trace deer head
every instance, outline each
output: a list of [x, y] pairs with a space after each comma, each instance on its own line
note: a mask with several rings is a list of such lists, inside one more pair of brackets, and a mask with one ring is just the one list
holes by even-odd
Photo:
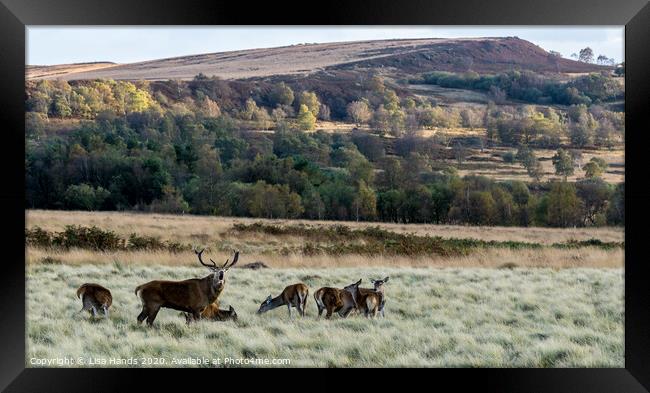
[[344, 286], [344, 290], [348, 291], [352, 296], [355, 302], [356, 302], [357, 299], [358, 289], [362, 281], [362, 279], [358, 279], [360, 280], [355, 283], [351, 284], [345, 287]]
[[271, 293], [261, 304], [257, 312], [257, 314], [260, 314], [269, 310], [270, 310], [271, 303], [273, 298], [272, 297]]
[[200, 250], [202, 251], [194, 250], [200, 262], [203, 266], [207, 267], [212, 274], [212, 286], [217, 289], [222, 288], [225, 284], [225, 273], [233, 266], [237, 263], [239, 254], [239, 250], [235, 252], [232, 263], [229, 264], [229, 258], [222, 266], [218, 266], [211, 258], [210, 260], [211, 264], [206, 264], [202, 259], [202, 255], [205, 249]]
[[374, 290], [377, 291], [383, 291], [383, 287], [386, 282], [388, 282], [389, 278], [388, 276], [383, 279], [377, 280], [371, 279], [370, 281], [374, 286]]
[[231, 319], [236, 322], [238, 318], [237, 314], [236, 314], [235, 310], [232, 306], [229, 306], [228, 314]]

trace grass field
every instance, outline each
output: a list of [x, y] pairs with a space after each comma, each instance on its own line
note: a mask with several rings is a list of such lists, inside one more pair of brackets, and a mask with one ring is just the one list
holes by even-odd
[[[151, 329], [135, 324], [140, 302], [133, 293], [134, 287], [151, 279], [181, 279], [204, 276], [208, 271], [199, 267], [102, 265], [35, 265], [27, 267], [27, 367], [34, 367], [29, 359], [85, 358], [84, 366], [93, 367], [87, 362], [121, 358], [162, 358], [166, 367], [175, 367], [173, 359], [204, 357], [211, 359], [273, 358], [290, 359], [290, 366], [329, 366], [540, 367], [624, 367], [623, 269], [573, 269], [389, 268], [372, 268], [231, 270], [221, 299], [222, 309], [233, 304], [239, 316], [237, 323], [204, 321], [188, 326], [177, 311], [162, 309]], [[316, 307], [311, 295], [319, 287], [329, 285], [340, 287], [361, 278], [368, 278], [389, 275], [385, 319], [368, 320], [355, 314], [343, 320], [335, 315], [331, 321], [316, 320]], [[285, 284], [304, 281], [310, 288], [306, 318], [289, 320], [285, 307], [258, 316], [254, 314], [262, 300], [270, 293], [277, 295]], [[74, 314], [82, 305], [75, 295], [76, 288], [83, 282], [96, 282], [107, 286], [113, 291], [114, 305], [110, 319], [89, 320], [88, 315]]]
[[[26, 247], [27, 301], [27, 367], [42, 367], [45, 360], [82, 357], [87, 367], [135, 366], [100, 362], [118, 359], [157, 362], [143, 366], [198, 366], [171, 363], [199, 357], [223, 361], [215, 366], [239, 366], [243, 364], [225, 364], [226, 359], [289, 359], [291, 366], [562, 367], [623, 367], [624, 247], [591, 246], [559, 247], [555, 245], [596, 240], [618, 244], [624, 241], [622, 228], [580, 228], [574, 229], [478, 227], [274, 220], [105, 212], [26, 211], [27, 228], [41, 228], [52, 233], [62, 231], [66, 225], [96, 226], [126, 239], [132, 233], [209, 248], [208, 256], [220, 262], [231, 256], [232, 249], [242, 250], [239, 265], [262, 260], [270, 269], [252, 270], [235, 268], [228, 272], [227, 285], [220, 299], [221, 309], [233, 305], [240, 319], [235, 323], [202, 321], [188, 326], [177, 311], [162, 309], [152, 329], [135, 324], [141, 301], [133, 294], [135, 286], [154, 279], [184, 279], [208, 275], [192, 251], [130, 250], [95, 251], [87, 248]], [[388, 242], [395, 241], [386, 233], [418, 236], [495, 242], [454, 255], [428, 254], [407, 255], [305, 254], [299, 246], [309, 241], [321, 246], [369, 245], [374, 238], [351, 236], [376, 226], [389, 232], [373, 231]], [[367, 288], [370, 278], [388, 277], [386, 319], [369, 320], [354, 314], [347, 319], [317, 320], [313, 292], [323, 286], [341, 287], [362, 278]], [[285, 286], [302, 280], [310, 288], [306, 319], [289, 319], [285, 307], [260, 316], [254, 314], [264, 297], [279, 294]], [[91, 320], [87, 314], [73, 314], [82, 307], [75, 290], [84, 282], [95, 282], [109, 287], [114, 299], [110, 319]], [[333, 225], [346, 226], [349, 235], [331, 237]], [[524, 247], [501, 247], [502, 242], [520, 242]], [[62, 363], [48, 366], [80, 366]]]

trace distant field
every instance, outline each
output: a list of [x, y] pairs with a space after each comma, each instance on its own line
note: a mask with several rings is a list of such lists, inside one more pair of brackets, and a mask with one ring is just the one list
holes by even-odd
[[[622, 269], [517, 269], [511, 270], [468, 268], [374, 268], [231, 270], [221, 300], [222, 308], [233, 305], [239, 317], [238, 323], [201, 322], [188, 326], [177, 311], [162, 309], [152, 329], [135, 324], [141, 306], [132, 289], [150, 279], [183, 279], [208, 274], [201, 267], [132, 266], [115, 263], [101, 266], [36, 265], [27, 267], [27, 345], [26, 366], [31, 368], [30, 359], [49, 359], [58, 357], [83, 358], [87, 368], [90, 357], [95, 361], [113, 358], [155, 358], [164, 363], [145, 367], [179, 367], [170, 363], [175, 358], [281, 358], [290, 360], [289, 366], [361, 367], [378, 366], [487, 367], [624, 367], [623, 274]], [[368, 320], [355, 314], [343, 320], [335, 315], [331, 321], [316, 320], [316, 308], [311, 294], [319, 287], [329, 285], [340, 287], [357, 280], [389, 275], [385, 319]], [[306, 318], [289, 320], [285, 308], [279, 308], [261, 316], [254, 315], [260, 303], [270, 292], [276, 296], [286, 284], [304, 281], [310, 289]], [[113, 291], [114, 305], [110, 319], [91, 321], [87, 315], [73, 315], [82, 305], [75, 295], [76, 288], [83, 282], [96, 282], [107, 286]]]
[[[603, 249], [598, 247], [556, 248], [552, 244], [595, 239], [604, 242], [624, 242], [623, 228], [574, 228], [560, 229], [548, 228], [480, 227], [441, 225], [414, 225], [296, 220], [272, 220], [181, 215], [145, 214], [109, 212], [83, 212], [28, 210], [26, 214], [27, 228], [39, 227], [50, 232], [62, 231], [66, 225], [96, 226], [127, 238], [131, 233], [203, 247], [210, 247], [210, 255], [216, 260], [225, 260], [234, 248], [241, 250], [243, 263], [261, 261], [272, 267], [330, 267], [397, 266], [498, 267], [507, 264], [534, 267], [623, 267], [624, 248]], [[282, 227], [302, 225], [306, 228], [330, 228], [334, 225], [344, 225], [352, 229], [377, 227], [395, 233], [422, 236], [439, 236], [452, 239], [476, 239], [485, 241], [533, 243], [538, 248], [483, 248], [472, 250], [469, 254], [446, 256], [433, 254], [412, 256], [401, 255], [305, 254], [299, 251], [308, 240], [316, 245], [327, 246], [327, 240], [320, 241], [297, 235], [280, 235], [252, 232], [233, 231], [235, 223], [247, 224], [260, 223]], [[176, 253], [165, 251], [112, 251], [100, 252], [79, 249], [55, 250], [27, 247], [27, 264], [38, 264], [49, 256], [67, 264], [110, 264], [117, 262], [127, 265], [147, 265], [152, 264], [194, 266], [198, 263], [192, 251]]]
[[[509, 151], [516, 153], [516, 149], [512, 148], [498, 147], [500, 148], [486, 148], [481, 152], [477, 150], [463, 162], [459, 170], [459, 176], [472, 175], [481, 175], [497, 180], [518, 180], [526, 182], [532, 181], [524, 167], [519, 163], [505, 163], [500, 157], [493, 157], [493, 153], [502, 153]], [[612, 150], [582, 150], [582, 163], [586, 164], [593, 157], [603, 158], [609, 165], [606, 171], [602, 174], [601, 178], [608, 183], [619, 183], [625, 181], [625, 170], [624, 149], [620, 147]], [[556, 175], [552, 161], [552, 157], [556, 154], [556, 150], [546, 149], [535, 149], [534, 152], [542, 164], [544, 175], [540, 181], [561, 180], [561, 176]], [[566, 179], [573, 182], [584, 179], [584, 171], [577, 168], [574, 173]], [[455, 161], [449, 160], [450, 165], [458, 165]]]

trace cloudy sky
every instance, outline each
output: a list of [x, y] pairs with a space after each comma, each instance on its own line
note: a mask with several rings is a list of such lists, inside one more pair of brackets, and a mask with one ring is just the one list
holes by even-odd
[[26, 30], [27, 47], [26, 64], [41, 65], [101, 61], [110, 61], [118, 63], [126, 63], [194, 54], [281, 46], [302, 43], [314, 43], [399, 38], [439, 38], [516, 36], [530, 41], [547, 50], [555, 50], [567, 57], [585, 47], [592, 47], [596, 56], [602, 54], [619, 62], [624, 58], [624, 26], [557, 27], [487, 26], [421, 26], [405, 27], [401, 26], [289, 27], [226, 27], [154, 26], [136, 27], [120, 26], [110, 27], [28, 26]]

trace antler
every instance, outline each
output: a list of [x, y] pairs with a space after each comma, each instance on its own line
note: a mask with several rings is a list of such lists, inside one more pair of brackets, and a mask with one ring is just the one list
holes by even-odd
[[225, 263], [223, 269], [224, 267], [227, 271], [229, 269], [237, 263], [239, 255], [239, 251], [235, 251], [234, 259], [230, 265], [226, 267], [227, 262], [228, 264], [228, 260], [226, 261], [226, 265]]
[[205, 249], [200, 250], [202, 251], [197, 251], [196, 249], [194, 250], [201, 264], [207, 267], [212, 267], [217, 268], [216, 263], [213, 263], [215, 262], [211, 260], [212, 264], [213, 264], [212, 266], [207, 264], [202, 261], [202, 253], [203, 253]]

